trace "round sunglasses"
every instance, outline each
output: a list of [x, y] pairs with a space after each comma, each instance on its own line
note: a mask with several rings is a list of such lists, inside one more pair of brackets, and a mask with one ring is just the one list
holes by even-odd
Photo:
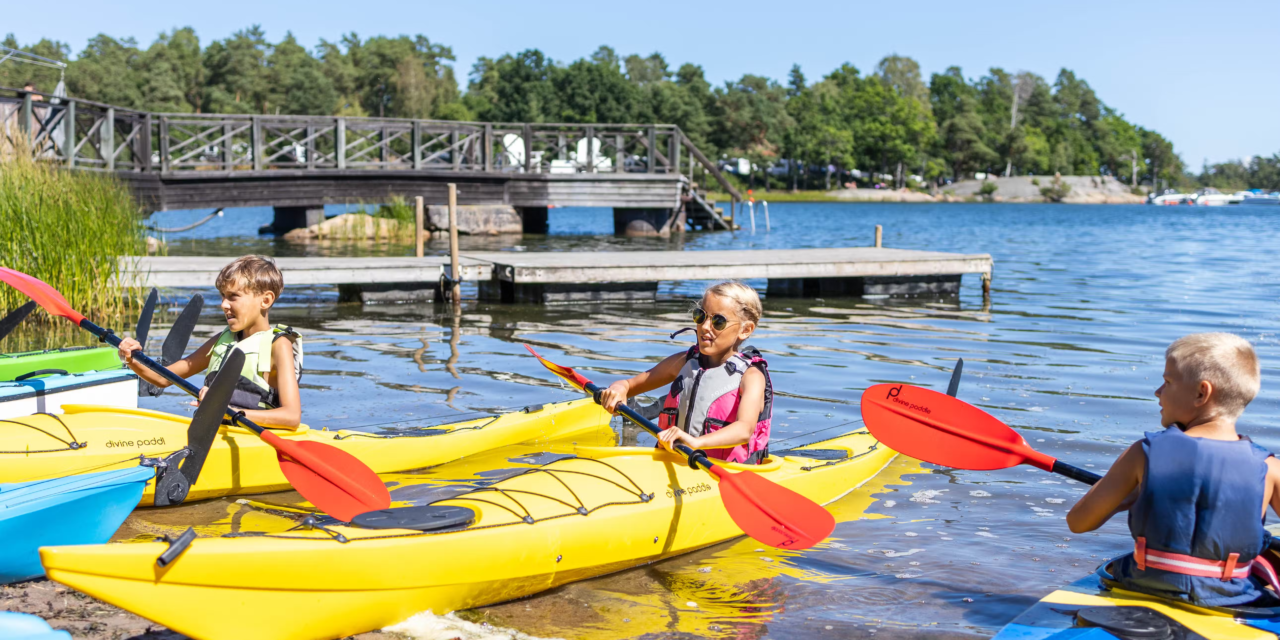
[[[737, 324], [737, 321], [731, 321], [720, 313], [710, 316], [712, 328], [716, 331], [722, 331], [731, 324]], [[708, 319], [708, 315], [706, 311], [700, 307], [695, 307], [692, 312], [692, 318], [696, 325], [700, 325]]]

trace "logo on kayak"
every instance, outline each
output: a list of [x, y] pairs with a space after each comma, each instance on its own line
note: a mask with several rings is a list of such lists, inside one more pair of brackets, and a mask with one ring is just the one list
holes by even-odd
[[666, 493], [667, 497], [670, 498], [704, 492], [711, 491], [712, 487], [706, 483], [701, 483], [687, 488], [669, 488]]
[[151, 446], [161, 446], [165, 445], [165, 441], [163, 437], [157, 437], [146, 440], [136, 440], [138, 441], [129, 440], [107, 441], [105, 446], [108, 448], [139, 448]]
[[931, 410], [927, 407], [909, 402], [898, 397], [902, 389], [903, 385], [898, 385], [889, 389], [887, 394], [886, 399], [915, 411], [927, 414], [931, 414]]

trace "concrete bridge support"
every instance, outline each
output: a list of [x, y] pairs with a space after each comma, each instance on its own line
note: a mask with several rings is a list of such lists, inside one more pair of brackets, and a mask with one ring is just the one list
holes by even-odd
[[273, 223], [259, 227], [259, 234], [271, 234], [282, 235], [294, 229], [305, 228], [315, 224], [319, 224], [325, 220], [324, 208], [323, 204], [300, 206], [279, 206], [273, 207], [274, 211]]

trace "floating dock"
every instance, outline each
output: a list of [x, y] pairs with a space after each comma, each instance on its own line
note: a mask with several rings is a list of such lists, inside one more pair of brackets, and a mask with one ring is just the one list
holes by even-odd
[[[769, 297], [794, 298], [958, 294], [962, 274], [979, 274], [985, 298], [989, 298], [993, 261], [989, 254], [963, 254], [869, 247], [722, 251], [521, 252], [460, 252], [460, 280], [478, 282], [481, 299], [506, 302], [551, 303], [654, 299], [659, 281], [687, 280], [767, 279]], [[370, 302], [422, 302], [440, 299], [440, 284], [451, 276], [448, 256], [340, 258], [332, 257], [276, 258], [286, 283], [291, 286], [338, 285], [343, 299]], [[231, 259], [223, 257], [144, 257], [122, 259], [122, 282], [163, 288], [212, 287], [219, 271]]]

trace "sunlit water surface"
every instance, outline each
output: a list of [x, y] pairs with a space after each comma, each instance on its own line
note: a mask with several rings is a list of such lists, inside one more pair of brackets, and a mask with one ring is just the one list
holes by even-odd
[[[772, 232], [750, 232], [694, 234], [671, 240], [614, 238], [608, 209], [553, 209], [550, 236], [462, 238], [462, 248], [543, 251], [829, 247], [869, 245], [875, 224], [885, 225], [884, 246], [991, 254], [996, 262], [991, 306], [984, 309], [976, 276], [966, 276], [959, 298], [903, 300], [766, 300], [763, 325], [750, 342], [766, 353], [778, 395], [772, 448], [779, 450], [859, 427], [859, 393], [872, 383], [905, 382], [943, 389], [957, 357], [967, 364], [959, 395], [1019, 429], [1033, 447], [1101, 473], [1127, 444], [1159, 426], [1155, 398], [1168, 342], [1192, 331], [1232, 331], [1254, 341], [1263, 359], [1263, 389], [1241, 421], [1241, 430], [1269, 449], [1280, 447], [1277, 413], [1277, 291], [1274, 267], [1280, 215], [1261, 208], [1159, 208], [1138, 206], [777, 204], [771, 206]], [[466, 626], [465, 619], [545, 637], [928, 638], [989, 636], [1032, 602], [1132, 546], [1122, 517], [1092, 535], [1071, 535], [1062, 518], [1085, 487], [1031, 468], [986, 472], [940, 471], [901, 459], [877, 478], [833, 507], [841, 521], [831, 541], [804, 553], [781, 553], [744, 538], [652, 565], [563, 587], [538, 596], [405, 627], [480, 638], [495, 628]], [[336, 428], [406, 421], [443, 422], [474, 414], [576, 397], [550, 378], [520, 343], [542, 344], [543, 353], [602, 382], [634, 373], [685, 347], [667, 338], [671, 330], [686, 325], [689, 301], [706, 283], [665, 282], [658, 303], [525, 307], [467, 301], [460, 319], [443, 307], [337, 305], [333, 289], [291, 289], [272, 318], [303, 330], [307, 353], [302, 395], [307, 423]], [[168, 236], [170, 255], [236, 255], [251, 251], [282, 255], [406, 255], [412, 250], [404, 243], [355, 248], [347, 244], [294, 245], [253, 235], [270, 209], [238, 210], [192, 232]], [[204, 212], [171, 212], [152, 218], [161, 227], [197, 220]], [[143, 406], [190, 411], [172, 392]], [[217, 332], [220, 316], [208, 315], [197, 335]], [[435, 239], [430, 250], [443, 253], [446, 243]]]

